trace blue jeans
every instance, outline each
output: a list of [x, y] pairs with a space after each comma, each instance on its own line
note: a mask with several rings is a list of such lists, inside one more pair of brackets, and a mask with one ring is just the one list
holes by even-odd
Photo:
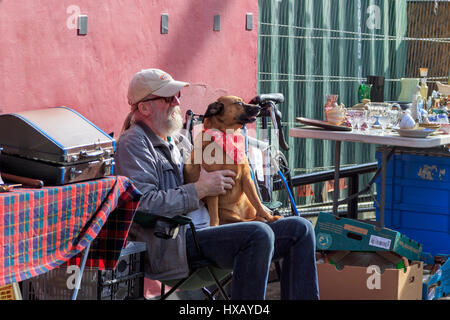
[[302, 300], [315, 300], [319, 299], [318, 283], [315, 259], [315, 235], [312, 223], [304, 218], [293, 216], [283, 218], [275, 222], [268, 224], [260, 222], [249, 222], [229, 224], [197, 230], [199, 245], [206, 260], [201, 257], [197, 251], [190, 229], [186, 233], [188, 262], [191, 267], [196, 267], [211, 263], [219, 267], [233, 270], [232, 292], [231, 299], [236, 300], [264, 300], [265, 296], [270, 265], [272, 260], [282, 259], [281, 277], [280, 281], [281, 289], [281, 299]]

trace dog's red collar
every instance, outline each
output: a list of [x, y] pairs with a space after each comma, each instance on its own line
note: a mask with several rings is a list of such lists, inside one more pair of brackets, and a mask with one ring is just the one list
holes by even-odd
[[213, 141], [219, 145], [234, 162], [234, 164], [243, 164], [245, 157], [245, 139], [243, 135], [239, 133], [225, 133], [221, 131], [212, 129], [204, 129], [202, 133], [209, 135]]

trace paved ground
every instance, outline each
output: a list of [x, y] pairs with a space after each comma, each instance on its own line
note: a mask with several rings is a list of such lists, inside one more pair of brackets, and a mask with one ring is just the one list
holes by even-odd
[[268, 284], [266, 294], [266, 300], [280, 300], [280, 284], [278, 280], [277, 282], [273, 282]]

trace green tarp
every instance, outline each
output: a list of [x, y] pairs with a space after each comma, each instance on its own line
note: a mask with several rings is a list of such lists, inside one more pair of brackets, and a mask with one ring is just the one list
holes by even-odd
[[[285, 127], [285, 136], [288, 137], [288, 128], [296, 125], [295, 118], [299, 116], [324, 120], [323, 108], [327, 94], [339, 94], [338, 102], [350, 107], [358, 102], [358, 86], [369, 75], [383, 76], [387, 79], [385, 87], [385, 101], [396, 100], [400, 91], [399, 81], [389, 81], [389, 79], [398, 79], [405, 76], [406, 56], [406, 44], [402, 39], [406, 34], [407, 25], [405, 0], [270, 0], [259, 0], [258, 93], [280, 92], [284, 94], [286, 100], [281, 106]], [[293, 175], [323, 170], [332, 168], [334, 161], [334, 142], [289, 137], [288, 142], [291, 148], [286, 154]], [[375, 145], [349, 143], [342, 143], [341, 164], [360, 164], [375, 161]], [[317, 201], [321, 186], [316, 186], [315, 190]], [[296, 198], [298, 205], [306, 200]]]

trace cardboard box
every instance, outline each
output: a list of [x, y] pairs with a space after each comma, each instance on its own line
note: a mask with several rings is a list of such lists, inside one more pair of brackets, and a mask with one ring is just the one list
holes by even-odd
[[354, 266], [367, 267], [373, 265], [379, 266], [381, 273], [386, 269], [406, 269], [409, 265], [409, 260], [392, 252], [383, 251], [371, 252], [362, 252], [340, 251], [328, 251], [325, 253], [319, 253], [315, 256], [322, 257], [325, 262], [335, 265], [340, 270], [344, 268], [344, 266]]
[[410, 260], [420, 260], [423, 246], [419, 243], [396, 231], [386, 228], [380, 228], [374, 225], [357, 220], [337, 217], [328, 213], [321, 212], [318, 217], [315, 227], [316, 241], [316, 250], [343, 250], [369, 252], [372, 251], [388, 251], [393, 252]]
[[[387, 268], [392, 262], [383, 263], [381, 260], [379, 265], [370, 265], [366, 266], [348, 265], [342, 266], [340, 270], [334, 265], [318, 259], [317, 266], [319, 285], [320, 300], [422, 300], [422, 292], [423, 262], [418, 261], [399, 269], [393, 268]], [[374, 253], [368, 253], [374, 256], [377, 255]], [[367, 257], [363, 260], [367, 261]]]
[[0, 301], [3, 300], [22, 300], [21, 292], [18, 283], [14, 283], [1, 287], [0, 288]]

